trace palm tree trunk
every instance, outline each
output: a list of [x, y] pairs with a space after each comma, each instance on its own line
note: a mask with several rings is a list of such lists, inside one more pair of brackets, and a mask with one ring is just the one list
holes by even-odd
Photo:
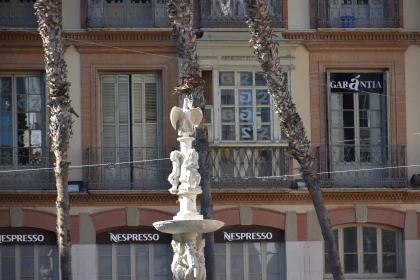
[[328, 216], [318, 178], [316, 172], [313, 167], [314, 160], [310, 155], [310, 142], [307, 137], [303, 123], [297, 111], [282, 72], [280, 60], [278, 54], [278, 43], [273, 39], [274, 35], [268, 10], [268, 0], [246, 0], [251, 17], [248, 21], [250, 32], [252, 35], [251, 41], [253, 49], [262, 68], [267, 82], [268, 91], [272, 98], [274, 105], [274, 110], [280, 120], [280, 126], [288, 137], [289, 141], [288, 151], [300, 165], [300, 171], [309, 191], [318, 219], [323, 237], [328, 249], [328, 254], [334, 280], [344, 280], [344, 278], [336, 243]]
[[46, 66], [46, 82], [49, 94], [48, 99], [48, 105], [50, 108], [50, 123], [49, 127], [51, 139], [51, 148], [55, 156], [55, 166], [54, 170], [56, 179], [57, 195], [56, 205], [57, 209], [57, 227], [61, 274], [61, 280], [72, 280], [71, 265], [71, 240], [69, 223], [70, 219], [69, 213], [70, 209], [68, 189], [68, 179], [69, 167], [68, 156], [69, 140], [72, 133], [72, 121], [71, 114], [72, 110], [70, 105], [69, 92], [70, 83], [67, 80], [67, 66], [64, 58], [62, 37], [62, 15], [61, 17], [62, 4], [62, 0], [37, 0], [34, 5], [39, 25], [38, 29], [43, 42], [44, 52], [44, 59]]
[[[204, 81], [201, 76], [201, 71], [198, 62], [196, 47], [196, 34], [197, 30], [194, 29], [193, 20], [193, 11], [190, 0], [170, 0], [168, 6], [168, 11], [172, 29], [172, 34], [175, 40], [182, 68], [181, 76], [183, 84], [175, 88], [175, 94], [184, 95], [193, 100], [193, 107], [199, 108], [204, 112], [205, 106], [205, 100], [203, 92]], [[211, 190], [208, 172], [207, 163], [209, 147], [207, 130], [204, 117], [201, 123], [196, 129], [195, 134], [195, 148], [199, 156], [199, 169], [201, 176], [201, 181], [202, 193], [200, 197], [201, 213], [205, 219], [213, 219], [212, 207]], [[205, 250], [206, 268], [206, 276], [208, 280], [214, 280], [214, 233], [208, 233], [204, 235], [206, 242]]]

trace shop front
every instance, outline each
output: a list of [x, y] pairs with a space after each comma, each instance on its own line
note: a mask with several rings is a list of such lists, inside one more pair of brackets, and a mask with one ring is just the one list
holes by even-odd
[[0, 229], [0, 280], [28, 279], [39, 280], [49, 280], [58, 279], [59, 261], [57, 241], [57, 237], [55, 232], [35, 228], [25, 227], [4, 227]]
[[260, 279], [258, 280], [285, 279], [285, 254], [284, 231], [276, 228], [261, 226], [233, 226], [223, 228], [215, 233], [216, 279], [231, 280], [237, 279], [252, 280]]

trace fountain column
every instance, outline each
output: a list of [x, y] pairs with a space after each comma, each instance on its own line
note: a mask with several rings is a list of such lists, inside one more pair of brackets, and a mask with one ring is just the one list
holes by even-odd
[[180, 146], [180, 151], [172, 151], [170, 157], [173, 165], [173, 169], [168, 179], [172, 186], [169, 190], [171, 194], [177, 195], [180, 207], [180, 211], [174, 216], [172, 220], [155, 222], [153, 225], [159, 231], [173, 235], [172, 245], [174, 253], [173, 260], [171, 266], [174, 280], [206, 280], [204, 250], [205, 244], [204, 239], [198, 238], [199, 234], [213, 232], [222, 227], [224, 223], [220, 221], [203, 219], [203, 217], [197, 210], [196, 200], [198, 195], [202, 193], [200, 185], [201, 176], [198, 171], [198, 154], [192, 146], [192, 144], [195, 139], [191, 137], [194, 127], [200, 124], [203, 116], [200, 108], [192, 108], [190, 100], [185, 97], [183, 108], [175, 107], [171, 110], [170, 118], [172, 126], [178, 131]]

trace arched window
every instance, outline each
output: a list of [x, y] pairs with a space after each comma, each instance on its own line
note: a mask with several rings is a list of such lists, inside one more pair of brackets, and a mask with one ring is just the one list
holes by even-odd
[[[365, 224], [363, 225], [348, 225], [338, 228], [332, 230], [338, 245], [340, 257], [346, 279], [357, 278], [381, 278], [398, 277], [403, 276], [402, 262], [403, 250], [403, 237], [401, 231], [391, 227]], [[324, 273], [331, 276], [331, 270], [329, 264], [328, 255], [325, 247], [325, 268]]]

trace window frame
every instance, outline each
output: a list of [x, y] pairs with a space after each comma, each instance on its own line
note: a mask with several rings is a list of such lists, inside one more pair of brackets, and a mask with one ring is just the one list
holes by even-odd
[[[14, 255], [15, 267], [15, 279], [21, 279], [21, 258], [22, 260], [20, 247], [23, 246], [34, 246], [34, 257], [33, 255], [34, 261], [34, 275], [33, 279], [36, 280], [40, 280], [39, 267], [40, 260], [39, 251], [39, 246], [53, 246], [56, 250], [57, 251], [56, 256], [56, 267], [54, 267], [58, 270], [54, 272], [55, 274], [59, 276], [60, 267], [59, 264], [59, 259], [60, 259], [58, 251], [59, 250], [58, 245], [53, 245], [31, 244], [12, 244], [8, 245], [4, 244], [0, 246], [13, 246], [15, 251], [14, 250], [15, 257]], [[0, 263], [0, 280], [2, 280], [2, 266]], [[1, 256], [2, 251], [0, 249], [0, 261], [2, 258], [2, 254]]]
[[[136, 273], [136, 256], [135, 246], [140, 244], [144, 245], [147, 244], [149, 249], [149, 255], [148, 253], [149, 261], [149, 280], [154, 280], [154, 273], [153, 275], [154, 267], [154, 250], [153, 246], [157, 244], [153, 243], [125, 243], [119, 244], [113, 243], [111, 244], [97, 244], [96, 249], [96, 254], [98, 258], [96, 270], [97, 272], [97, 279], [100, 280], [101, 275], [99, 273], [99, 269], [100, 265], [99, 261], [101, 256], [99, 250], [100, 246], [111, 246], [111, 261], [112, 265], [111, 270], [111, 279], [116, 280], [118, 279], [117, 270], [117, 245], [129, 245], [130, 251], [130, 279], [135, 280], [137, 276]], [[169, 260], [168, 272], [168, 276], [173, 275], [170, 269], [170, 265], [172, 261], [173, 252], [170, 244], [162, 243], [157, 243], [162, 245], [167, 245]]]
[[[268, 90], [266, 85], [262, 86], [244, 86], [240, 85], [240, 72], [252, 72], [255, 85], [255, 73], [262, 73], [262, 69], [253, 67], [249, 68], [245, 67], [239, 67], [234, 70], [230, 67], [222, 67], [219, 69], [214, 69], [212, 74], [213, 76], [213, 93], [213, 115], [214, 123], [213, 127], [214, 131], [214, 143], [225, 146], [249, 146], [250, 143], [254, 146], [266, 146], [272, 144], [282, 144], [287, 145], [288, 139], [282, 133], [279, 126], [279, 121], [273, 110], [273, 104], [270, 96], [269, 95], [270, 121], [270, 139], [266, 140], [258, 140], [257, 135], [258, 128], [253, 131], [253, 140], [241, 140], [239, 133], [241, 123], [239, 120], [239, 107], [241, 107], [236, 97], [238, 96], [238, 91], [242, 89], [252, 89], [253, 93], [259, 90]], [[235, 123], [235, 140], [222, 140], [222, 131], [221, 110], [223, 105], [221, 105], [221, 91], [225, 89], [233, 90], [235, 95]], [[220, 72], [233, 72], [234, 74], [235, 80], [233, 85], [220, 85]], [[288, 88], [291, 89], [292, 80], [293, 78], [293, 72], [289, 67], [282, 72], [285, 73], [288, 81]], [[252, 106], [253, 110], [253, 123], [255, 129], [256, 127], [256, 123], [255, 118], [256, 108], [260, 106], [254, 103], [253, 105], [242, 105], [242, 107], [246, 106], [248, 107]]]
[[[16, 168], [20, 169], [31, 168], [34, 166], [44, 166], [48, 164], [48, 152], [49, 142], [48, 131], [49, 119], [48, 121], [49, 111], [47, 108], [48, 90], [45, 80], [45, 72], [39, 71], [32, 71], [23, 73], [9, 72], [1, 72], [0, 77], [3, 78], [11, 77], [12, 81], [11, 87], [12, 107], [12, 165], [0, 165], [0, 169], [5, 169]], [[18, 116], [17, 99], [18, 95], [17, 90], [17, 78], [27, 78], [29, 77], [36, 77], [40, 79], [41, 108], [39, 112], [41, 116], [41, 122], [39, 130], [41, 131], [41, 143], [40, 148], [42, 152], [40, 163], [36, 164], [28, 164], [20, 165], [19, 162], [17, 132], [18, 134]], [[1, 129], [0, 131], [0, 138], [1, 136]]]
[[[249, 280], [251, 275], [249, 261], [249, 248], [248, 244], [252, 243], [256, 243], [260, 244], [261, 248], [261, 280], [267, 280], [267, 258], [266, 243], [274, 243], [278, 244], [278, 253], [280, 265], [280, 276], [279, 280], [283, 280], [286, 279], [286, 275], [285, 270], [286, 266], [285, 253], [285, 242], [234, 242], [237, 244], [242, 244], [243, 251], [243, 264], [244, 280]], [[226, 280], [232, 280], [231, 259], [231, 247], [232, 243], [228, 242], [225, 243], [216, 243], [219, 245], [225, 245], [225, 254], [215, 254], [217, 258], [217, 256], [225, 256], [225, 266], [226, 270], [224, 274], [215, 272], [216, 277], [219, 275], [224, 275]]]
[[[344, 271], [344, 229], [355, 227], [357, 230], [357, 245], [358, 273], [343, 273], [346, 279], [384, 279], [389, 278], [393, 279], [398, 278], [402, 278], [404, 274], [403, 260], [404, 256], [404, 246], [403, 233], [400, 229], [388, 226], [372, 224], [347, 224], [343, 226], [333, 228], [333, 231], [338, 230], [338, 248], [341, 265]], [[377, 257], [378, 273], [362, 273], [363, 265], [363, 227], [372, 227], [376, 229]], [[396, 233], [396, 273], [383, 273], [382, 238], [382, 229], [390, 230]], [[324, 261], [323, 270], [324, 278], [329, 279], [333, 278], [331, 273], [326, 273], [326, 260], [327, 254], [325, 250], [325, 242], [323, 242], [323, 257]]]

